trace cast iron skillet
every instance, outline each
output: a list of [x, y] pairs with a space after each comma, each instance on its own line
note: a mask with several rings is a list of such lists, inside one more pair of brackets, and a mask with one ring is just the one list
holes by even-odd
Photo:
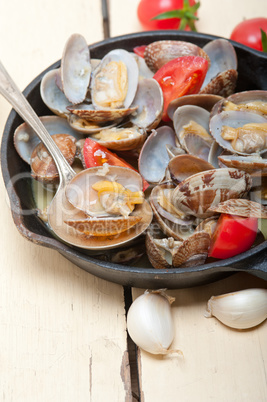
[[[157, 270], [153, 268], [136, 267], [116, 264], [101, 260], [86, 254], [83, 250], [70, 247], [54, 238], [39, 218], [32, 211], [35, 207], [31, 189], [31, 180], [28, 165], [22, 161], [16, 152], [13, 145], [13, 135], [15, 128], [23, 122], [13, 109], [8, 118], [4, 131], [1, 149], [1, 163], [4, 180], [10, 200], [13, 219], [20, 233], [29, 240], [39, 245], [52, 248], [56, 250], [73, 263], [92, 274], [104, 279], [126, 286], [131, 286], [143, 288], [180, 288], [196, 286], [216, 281], [235, 272], [244, 271], [267, 280], [267, 241], [240, 255], [226, 260], [221, 260], [192, 268], [182, 268]], [[130, 51], [136, 46], [148, 44], [154, 41], [168, 39], [190, 41], [202, 47], [208, 42], [219, 37], [191, 32], [167, 31], [152, 31], [121, 36], [90, 45], [91, 58], [102, 58], [110, 49], [123, 48]], [[233, 41], [238, 57], [238, 68], [239, 76], [236, 91], [259, 89], [267, 90], [267, 55], [248, 48]], [[25, 90], [24, 94], [39, 116], [52, 114], [41, 101], [39, 87], [42, 76], [49, 70], [56, 68], [61, 64], [59, 60], [33, 80]]]

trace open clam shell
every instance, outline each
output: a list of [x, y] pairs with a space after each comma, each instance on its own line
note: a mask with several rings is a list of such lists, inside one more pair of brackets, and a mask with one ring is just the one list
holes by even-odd
[[60, 74], [60, 69], [55, 69], [47, 72], [43, 77], [40, 84], [40, 91], [41, 97], [46, 106], [55, 114], [62, 117], [66, 117], [69, 113], [66, 107], [70, 105], [70, 101], [66, 98], [65, 94], [61, 91], [56, 82], [57, 82], [58, 78], [58, 74]]
[[149, 68], [144, 59], [144, 58], [134, 53], [131, 53], [134, 57], [137, 63], [139, 70], [139, 81], [145, 78], [153, 78], [154, 74]]
[[210, 236], [205, 232], [196, 232], [183, 241], [176, 241], [172, 238], [158, 238], [153, 236], [153, 232], [148, 231], [146, 237], [146, 245], [148, 257], [153, 267], [157, 269], [185, 266], [195, 266], [203, 264], [207, 257], [210, 244]]
[[[30, 165], [31, 157], [32, 153], [34, 149], [40, 141], [31, 127], [25, 123], [23, 123], [19, 126], [18, 126], [14, 133], [14, 144], [17, 151], [21, 158]], [[44, 116], [39, 118], [40, 119], [49, 133], [50, 135], [59, 134], [68, 134], [74, 137], [78, 140], [83, 137], [76, 131], [71, 128], [66, 119], [56, 116]]]
[[70, 112], [75, 115], [86, 120], [100, 124], [103, 124], [109, 122], [113, 122], [114, 120], [118, 120], [123, 118], [131, 114], [137, 110], [137, 106], [127, 108], [109, 109], [110, 110], [105, 109], [99, 110], [101, 109], [95, 109], [92, 104], [87, 104], [83, 103], [78, 105], [69, 105], [67, 108], [68, 112]]
[[[125, 50], [123, 49], [115, 49], [106, 54], [106, 55], [98, 66], [94, 71], [92, 75], [91, 90], [92, 102], [95, 109], [108, 109], [123, 108], [127, 109], [132, 103], [136, 93], [139, 77], [139, 71], [137, 63], [133, 55]], [[124, 65], [125, 69], [124, 74], [121, 73], [119, 67]], [[116, 66], [118, 66], [119, 71], [116, 74]], [[116, 107], [112, 106], [116, 99]]]
[[67, 99], [73, 104], [81, 103], [85, 99], [91, 76], [90, 52], [85, 38], [79, 34], [72, 34], [69, 38], [65, 45], [63, 52], [61, 63], [61, 76], [63, 91]]
[[103, 208], [99, 210], [95, 207], [98, 201], [98, 193], [91, 187], [97, 182], [106, 180], [119, 183], [125, 188], [135, 192], [138, 191], [142, 191], [143, 184], [142, 183], [142, 179], [139, 173], [131, 169], [117, 166], [108, 166], [106, 169], [102, 167], [95, 167], [84, 170], [78, 175], [73, 178], [71, 182], [66, 188], [66, 196], [69, 202], [76, 208], [91, 216], [111, 216]]
[[157, 127], [160, 122], [162, 116], [164, 103], [162, 90], [160, 86], [157, 81], [152, 78], [150, 79], [144, 79], [139, 82], [136, 94], [132, 104], [132, 106], [138, 106], [137, 110], [130, 116], [130, 121], [134, 124], [140, 127], [145, 129], [150, 130]]
[[144, 55], [144, 58], [149, 68], [154, 72], [158, 71], [160, 68], [168, 62], [178, 57], [185, 56], [199, 56], [209, 60], [207, 53], [203, 49], [196, 45], [192, 43], [183, 41], [165, 40], [159, 41], [153, 42], [146, 47]]
[[214, 166], [205, 160], [197, 157], [193, 155], [185, 154], [181, 154], [183, 155], [178, 155], [172, 158], [169, 163], [168, 166], [171, 178], [175, 183], [179, 183], [191, 176], [195, 174], [206, 170], [210, 170], [214, 168]]
[[[213, 141], [213, 142], [211, 145], [208, 157], [208, 161], [213, 167], [217, 169], [217, 168], [221, 167], [219, 164], [218, 158], [224, 151], [222, 147], [215, 141]], [[233, 166], [229, 166], [227, 167], [231, 167]]]
[[139, 171], [143, 178], [149, 182], [157, 184], [163, 180], [165, 176], [165, 172], [169, 161], [169, 156], [165, 145], [170, 145], [175, 147], [176, 143], [176, 139], [175, 134], [172, 128], [167, 126], [163, 126], [152, 131], [152, 132], [145, 142], [141, 150], [138, 161]]
[[[119, 183], [127, 189], [133, 191], [142, 191], [142, 179], [140, 175], [131, 169], [115, 166], [109, 166], [107, 170], [99, 167], [87, 169], [76, 176], [66, 187], [66, 196], [68, 200], [73, 206], [87, 215], [81, 218], [72, 218], [66, 219], [65, 223], [84, 236], [92, 238], [93, 243], [93, 247], [99, 247], [105, 240], [116, 245], [122, 244], [138, 236], [144, 232], [150, 224], [152, 219], [152, 211], [148, 202], [144, 200], [142, 204], [137, 205], [135, 209], [128, 216], [114, 215], [108, 212], [101, 206], [99, 207], [98, 192], [92, 189], [93, 184], [104, 180]], [[101, 241], [95, 239], [101, 237]]]
[[227, 214], [240, 216], [245, 217], [249, 217], [262, 218], [267, 219], [267, 207], [260, 204], [260, 203], [246, 199], [229, 199], [214, 206], [209, 208], [212, 211], [218, 213], [223, 213]]
[[231, 168], [236, 168], [245, 171], [250, 174], [259, 174], [262, 176], [266, 176], [267, 174], [267, 159], [263, 159], [258, 155], [247, 156], [235, 155], [225, 155], [221, 154], [223, 155], [218, 156], [219, 161], [225, 166]]
[[[221, 134], [224, 126], [235, 128], [242, 127], [246, 124], [253, 123], [257, 123], [261, 124], [263, 123], [267, 124], [267, 118], [264, 116], [256, 113], [245, 111], [221, 111], [223, 112], [212, 114], [209, 125], [211, 135], [215, 140], [222, 148], [231, 152], [232, 153], [236, 153], [240, 155], [249, 155], [248, 153], [242, 152], [236, 149], [234, 149], [230, 141], [224, 139]], [[258, 149], [258, 153], [261, 154], [265, 153], [267, 150], [266, 148], [262, 149]]]
[[222, 169], [215, 169], [198, 173], [186, 179], [175, 188], [172, 194], [172, 204], [177, 208], [186, 214], [195, 216], [199, 218], [207, 218], [213, 214], [209, 210], [212, 206], [216, 205], [223, 201], [233, 198], [242, 198], [247, 194], [251, 187], [252, 183], [250, 175], [236, 169], [224, 168]]
[[211, 64], [201, 88], [200, 93], [211, 93], [219, 95], [225, 97], [231, 95], [234, 91], [236, 86], [237, 76], [237, 58], [235, 50], [231, 43], [225, 39], [218, 39], [211, 41], [202, 48], [207, 54], [210, 58]]
[[140, 148], [143, 144], [147, 136], [146, 131], [136, 126], [131, 126], [129, 127], [118, 127], [108, 128], [100, 130], [97, 134], [93, 135], [92, 134], [92, 138], [102, 145], [112, 150], [119, 151], [126, 151]]
[[[175, 186], [171, 183], [163, 183], [154, 187], [151, 192], [149, 199], [150, 204], [153, 211], [155, 219], [161, 228], [161, 229], [165, 235], [173, 237], [174, 239], [182, 241], [193, 233], [195, 226], [195, 218], [187, 217], [181, 212], [179, 217], [179, 211], [175, 211], [170, 201], [172, 192]], [[162, 207], [160, 199], [163, 195], [166, 198], [168, 203], [166, 207]]]
[[[189, 153], [207, 160], [213, 140], [209, 132], [209, 123], [210, 113], [205, 109], [201, 107], [194, 105], [185, 105], [176, 109], [175, 113], [173, 115], [173, 123], [176, 134], [179, 142], [184, 149]], [[197, 123], [198, 127], [196, 129], [188, 127], [192, 122]]]
[[173, 115], [177, 108], [182, 106], [189, 105], [193, 105], [198, 106], [205, 109], [210, 113], [212, 109], [216, 103], [222, 99], [222, 97], [218, 95], [212, 94], [208, 94], [202, 93], [204, 94], [197, 94], [185, 95], [174, 100], [169, 103], [168, 109], [167, 111], [169, 116], [172, 121], [173, 119]]
[[122, 120], [115, 121], [113, 122], [109, 122], [98, 124], [97, 122], [89, 121], [78, 116], [74, 114], [69, 114], [67, 118], [69, 124], [73, 129], [73, 130], [77, 131], [82, 134], [86, 135], [89, 134], [93, 134], [98, 132], [103, 129], [108, 128], [112, 128]]
[[261, 90], [253, 90], [251, 91], [246, 91], [235, 93], [231, 95], [225, 99], [221, 99], [214, 107], [212, 111], [212, 115], [219, 113], [224, 110], [230, 110], [236, 108], [236, 110], [258, 113], [263, 115], [267, 115], [267, 91]]

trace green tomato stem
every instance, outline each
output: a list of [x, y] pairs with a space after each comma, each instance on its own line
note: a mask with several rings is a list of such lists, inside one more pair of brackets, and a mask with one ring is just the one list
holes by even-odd
[[167, 19], [176, 18], [181, 20], [179, 25], [178, 30], [184, 30], [188, 25], [192, 31], [197, 31], [195, 25], [194, 21], [198, 20], [198, 18], [194, 15], [199, 7], [200, 7], [200, 2], [198, 2], [192, 6], [189, 5], [189, 0], [184, 0], [183, 8], [181, 9], [177, 9], [158, 14], [158, 15], [152, 18], [152, 20], [160, 20]]

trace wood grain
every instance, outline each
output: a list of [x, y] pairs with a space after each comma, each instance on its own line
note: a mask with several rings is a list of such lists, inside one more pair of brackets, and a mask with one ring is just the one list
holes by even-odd
[[[131, 384], [126, 338], [126, 329], [123, 288], [95, 277], [79, 269], [53, 250], [42, 248], [29, 242], [19, 234], [12, 221], [10, 209], [2, 178], [0, 184], [1, 231], [0, 236], [0, 401], [46, 402], [51, 401], [77, 402], [132, 401]], [[250, 331], [234, 331], [224, 326], [214, 318], [206, 319], [203, 315], [206, 302], [211, 295], [235, 289], [253, 286], [266, 286], [265, 282], [247, 275], [239, 274], [233, 277], [202, 287], [168, 292], [177, 299], [173, 307], [176, 332], [173, 346], [183, 350], [184, 358], [179, 357], [163, 358], [152, 356], [139, 350], [140, 400], [145, 402], [208, 401], [262, 402], [267, 400], [266, 375], [266, 323]], [[100, 0], [79, 0], [75, 1], [45, 0], [1, 1], [0, 25], [1, 43], [1, 60], [20, 88], [24, 89], [33, 78], [61, 57], [65, 41], [74, 32], [82, 33], [90, 44], [103, 39], [103, 31]], [[245, 18], [267, 15], [267, 0], [257, 0], [257, 4], [244, 0], [202, 0], [197, 25], [200, 32], [229, 37], [234, 25]], [[110, 36], [142, 31], [135, 11], [140, 0], [109, 0], [110, 10]], [[1, 134], [11, 108], [4, 99], [0, 97], [0, 130]], [[134, 400], [138, 400], [137, 378], [133, 378]], [[136, 298], [143, 290], [134, 288], [133, 293]]]
[[[245, 402], [257, 401], [264, 402], [267, 398], [266, 371], [267, 347], [266, 339], [267, 327], [267, 321], [256, 327], [249, 330], [234, 330], [222, 324], [215, 318], [204, 318], [207, 302], [211, 296], [254, 287], [267, 288], [266, 282], [250, 275], [240, 273], [223, 280], [204, 286], [179, 290], [168, 290], [167, 294], [175, 298], [172, 308], [175, 328], [175, 335], [172, 348], [181, 350], [184, 355], [154, 356], [143, 351], [139, 350], [138, 355], [138, 368], [142, 402], [167, 400], [168, 402], [185, 401], [205, 402], [211, 400], [218, 402], [230, 401]], [[133, 289], [134, 298], [143, 293], [141, 289]]]
[[[93, 401], [131, 401], [130, 377], [126, 339], [123, 287], [97, 278], [83, 271], [72, 264], [55, 251], [34, 245], [21, 236], [13, 223], [3, 182], [1, 177], [0, 203], [1, 213], [0, 249], [0, 339], [1, 343], [0, 374], [0, 401], [46, 402], [51, 401], [78, 402]], [[27, 0], [23, 2], [16, 0], [1, 2], [0, 25], [1, 47], [1, 60], [19, 87], [23, 90], [29, 82], [50, 65], [61, 58], [65, 42], [71, 34], [77, 32], [83, 34], [89, 44], [103, 39], [103, 32], [100, 0], [61, 1], [57, 0]], [[11, 106], [0, 96], [0, 128], [2, 133]]]

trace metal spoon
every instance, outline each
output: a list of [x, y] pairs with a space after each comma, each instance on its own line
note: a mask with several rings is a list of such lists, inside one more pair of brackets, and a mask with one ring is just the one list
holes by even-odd
[[[12, 79], [0, 61], [0, 92], [13, 107], [26, 123], [33, 129], [50, 153], [56, 165], [59, 175], [59, 183], [57, 191], [48, 209], [48, 222], [51, 229], [55, 235], [65, 242], [71, 245], [86, 249], [94, 250], [111, 248], [126, 243], [134, 237], [125, 233], [116, 236], [108, 241], [107, 238], [87, 236], [78, 232], [73, 228], [64, 223], [68, 218], [82, 220], [88, 217], [87, 215], [73, 206], [67, 199], [65, 195], [65, 188], [69, 184], [76, 174], [67, 161], [57, 146], [31, 106]], [[151, 221], [145, 219], [139, 233], [135, 233], [135, 237], [144, 231]], [[147, 208], [146, 203], [143, 208]], [[86, 173], [83, 170], [82, 174]]]

